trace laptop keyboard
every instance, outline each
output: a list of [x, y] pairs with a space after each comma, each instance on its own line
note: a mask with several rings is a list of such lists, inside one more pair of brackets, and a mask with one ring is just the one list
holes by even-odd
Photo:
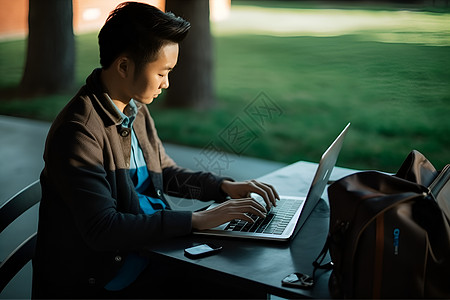
[[255, 215], [250, 215], [250, 217], [257, 220], [253, 223], [236, 219], [230, 222], [225, 229], [229, 231], [254, 232], [259, 233], [267, 233], [272, 234], [281, 235], [287, 226], [297, 210], [301, 205], [303, 201], [292, 199], [287, 199], [281, 198], [277, 203], [277, 207], [272, 207], [271, 211], [267, 214], [265, 218], [262, 218]]

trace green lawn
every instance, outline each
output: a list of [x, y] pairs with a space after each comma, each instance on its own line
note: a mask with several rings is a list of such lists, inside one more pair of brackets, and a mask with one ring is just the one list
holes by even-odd
[[[235, 153], [291, 163], [300, 160], [318, 161], [320, 155], [347, 122], [353, 122], [338, 164], [345, 167], [379, 169], [394, 172], [412, 149], [420, 150], [439, 168], [450, 161], [450, 38], [446, 13], [416, 12], [411, 17], [418, 19], [416, 25], [405, 28], [393, 23], [394, 30], [388, 28], [341, 32], [330, 35], [297, 32], [286, 34], [275, 34], [268, 32], [227, 31], [226, 24], [217, 24], [213, 29], [215, 41], [217, 106], [208, 112], [164, 108], [163, 97], [150, 106], [162, 140], [202, 148], [213, 145]], [[22, 115], [51, 121], [72, 95], [56, 95], [29, 100], [11, 99], [0, 102], [0, 114]], [[0, 89], [16, 86], [20, 80], [24, 59], [25, 41], [0, 42]], [[77, 35], [77, 82], [82, 85], [84, 79], [97, 64], [98, 54], [95, 34]], [[360, 10], [361, 14], [368, 14], [374, 18], [399, 13], [396, 9], [380, 11]], [[246, 130], [244, 139], [231, 141], [227, 133], [238, 128]], [[308, 13], [325, 13], [341, 14], [343, 10], [317, 11], [308, 10]], [[286, 14], [305, 13], [303, 9], [291, 9]], [[267, 114], [264, 119], [259, 118], [255, 110]], [[245, 11], [249, 7], [237, 5], [236, 10]], [[379, 21], [386, 24], [385, 18]]]

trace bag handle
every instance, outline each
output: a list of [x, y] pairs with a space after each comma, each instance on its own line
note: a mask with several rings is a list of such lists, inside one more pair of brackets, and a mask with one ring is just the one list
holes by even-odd
[[395, 176], [401, 178], [420, 184], [424, 186], [429, 186], [436, 177], [438, 173], [434, 166], [431, 163], [423, 154], [416, 150], [412, 150], [403, 163], [399, 169]]

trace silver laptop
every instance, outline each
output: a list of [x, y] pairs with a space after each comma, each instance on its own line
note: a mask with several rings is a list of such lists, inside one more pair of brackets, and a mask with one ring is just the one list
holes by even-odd
[[[193, 233], [204, 235], [238, 237], [242, 238], [287, 241], [294, 237], [301, 228], [319, 201], [324, 191], [332, 171], [335, 165], [343, 143], [344, 138], [350, 125], [349, 122], [339, 135], [323, 154], [320, 161], [308, 193], [306, 197], [286, 196], [281, 195], [276, 207], [272, 208], [265, 218], [251, 217], [257, 220], [253, 223], [235, 219], [212, 229], [197, 231]], [[265, 206], [265, 203], [259, 195], [253, 194], [251, 196]], [[208, 209], [215, 207], [220, 204], [213, 203]]]

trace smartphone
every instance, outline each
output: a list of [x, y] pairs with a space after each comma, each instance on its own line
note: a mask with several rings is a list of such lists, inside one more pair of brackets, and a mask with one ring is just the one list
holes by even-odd
[[313, 278], [307, 275], [300, 273], [292, 273], [284, 278], [282, 281], [283, 286], [299, 288], [306, 289], [311, 288], [314, 284]]
[[219, 252], [222, 248], [223, 247], [219, 246], [209, 243], [205, 244], [202, 244], [188, 248], [187, 247], [184, 251], [185, 256], [189, 257], [190, 258], [199, 258], [208, 256]]

